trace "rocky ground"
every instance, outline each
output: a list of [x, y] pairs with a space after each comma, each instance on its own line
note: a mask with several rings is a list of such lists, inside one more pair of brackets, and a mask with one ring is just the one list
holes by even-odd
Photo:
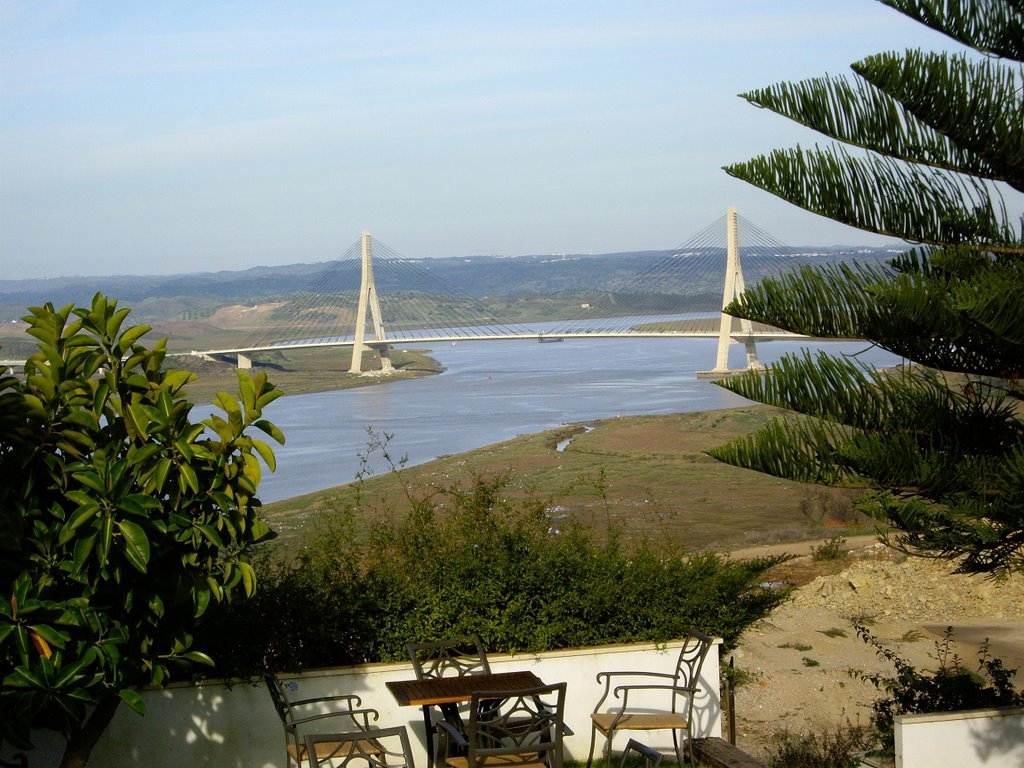
[[904, 557], [877, 543], [861, 543], [844, 558], [830, 563], [815, 562], [808, 554], [798, 558], [787, 567], [805, 584], [797, 589], [792, 599], [746, 632], [734, 653], [735, 665], [749, 680], [736, 690], [737, 744], [754, 755], [763, 754], [782, 731], [801, 732], [830, 728], [845, 722], [868, 724], [871, 715], [870, 704], [879, 695], [873, 686], [850, 675], [850, 671], [893, 673], [892, 664], [878, 657], [875, 649], [858, 637], [853, 624], [862, 624], [886, 647], [896, 651], [920, 669], [936, 668], [936, 644], [948, 626], [954, 627], [954, 649], [968, 668], [977, 669], [979, 643], [990, 637], [991, 654], [1022, 670], [1016, 685], [1024, 687], [1024, 575], [1004, 581], [950, 574], [948, 562]]

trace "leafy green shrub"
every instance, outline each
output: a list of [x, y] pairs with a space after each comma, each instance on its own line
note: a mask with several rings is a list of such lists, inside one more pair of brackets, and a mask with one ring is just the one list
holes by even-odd
[[978, 652], [979, 659], [978, 672], [973, 672], [964, 667], [960, 659], [951, 649], [953, 627], [947, 627], [942, 639], [936, 642], [938, 668], [933, 672], [922, 672], [893, 650], [886, 648], [863, 626], [856, 625], [857, 634], [867, 643], [875, 648], [878, 656], [892, 663], [896, 671], [895, 678], [878, 673], [850, 672], [856, 677], [871, 683], [886, 695], [872, 703], [874, 725], [880, 736], [884, 750], [894, 750], [894, 720], [897, 715], [927, 712], [948, 712], [981, 708], [1015, 706], [1024, 705], [1024, 694], [1014, 688], [1012, 680], [1016, 673], [1016, 669], [1007, 669], [1000, 659], [990, 657], [988, 641], [982, 642]]
[[872, 747], [872, 735], [868, 727], [848, 725], [836, 727], [834, 731], [824, 730], [802, 734], [795, 734], [788, 731], [783, 731], [778, 743], [769, 754], [767, 761], [768, 768], [854, 768], [859, 765], [859, 759], [853, 756]]
[[821, 545], [811, 548], [811, 553], [813, 561], [831, 561], [841, 559], [847, 555], [846, 542], [845, 538], [841, 536], [836, 536], [826, 539]]
[[[787, 592], [759, 587], [764, 575], [780, 558], [731, 561], [714, 554], [658, 553], [642, 544], [628, 546], [615, 536], [597, 543], [585, 528], [563, 520], [553, 529], [543, 500], [508, 501], [502, 492], [508, 479], [501, 477], [438, 489], [423, 498], [410, 497], [410, 509], [406, 515], [383, 514], [368, 530], [355, 525], [356, 509], [335, 512], [294, 563], [257, 562], [260, 590], [245, 604], [216, 607], [207, 621], [205, 643], [230, 642], [231, 648], [211, 648], [221, 676], [248, 676], [265, 667], [293, 669], [406, 659], [407, 643], [478, 632], [493, 652], [539, 652], [552, 649], [612, 643], [659, 642], [681, 637], [692, 625], [734, 644], [742, 630], [784, 600]], [[225, 628], [245, 626], [244, 642]]]

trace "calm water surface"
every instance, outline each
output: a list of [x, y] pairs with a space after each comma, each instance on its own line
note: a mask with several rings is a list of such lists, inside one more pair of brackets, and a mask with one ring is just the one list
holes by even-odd
[[[697, 371], [713, 368], [717, 342], [712, 339], [582, 339], [542, 344], [535, 341], [491, 341], [438, 345], [430, 354], [447, 368], [441, 375], [345, 390], [283, 397], [268, 407], [266, 415], [286, 433], [287, 445], [277, 447], [278, 471], [265, 474], [259, 496], [265, 503], [353, 481], [367, 450], [368, 430], [393, 435], [388, 450], [414, 464], [570, 423], [626, 415], [647, 415], [720, 409], [749, 402], [695, 376]], [[759, 356], [765, 364], [800, 347], [792, 342], [759, 343]], [[893, 365], [897, 358], [874, 349], [861, 357], [872, 365]], [[861, 352], [864, 343], [819, 345], [832, 351]], [[733, 345], [731, 366], [744, 365], [742, 345]], [[373, 471], [385, 471], [380, 460], [371, 462]]]

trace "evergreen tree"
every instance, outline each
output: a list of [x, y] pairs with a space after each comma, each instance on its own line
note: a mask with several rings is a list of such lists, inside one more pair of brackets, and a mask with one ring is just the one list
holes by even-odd
[[1015, 0], [882, 0], [885, 4], [961, 43], [962, 52], [882, 53], [851, 65], [855, 76], [784, 83], [741, 95], [748, 101], [815, 129], [833, 140], [821, 148], [782, 150], [725, 168], [727, 172], [806, 209], [860, 229], [901, 238], [916, 245], [887, 264], [810, 268], [762, 282], [726, 309], [730, 314], [821, 338], [865, 339], [908, 360], [898, 371], [876, 372], [853, 359], [807, 354], [787, 356], [764, 376], [748, 373], [720, 383], [745, 397], [789, 409], [797, 414], [712, 452], [719, 460], [801, 481], [865, 487], [862, 508], [894, 528], [893, 542], [909, 553], [955, 559], [959, 571], [997, 574], [1024, 570], [1024, 450], [1020, 377], [1024, 371], [1024, 219], [1019, 219], [1024, 173], [1024, 1]]

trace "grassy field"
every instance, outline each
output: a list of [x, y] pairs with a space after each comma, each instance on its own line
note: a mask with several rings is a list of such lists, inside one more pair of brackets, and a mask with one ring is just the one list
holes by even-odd
[[[702, 452], [749, 431], [782, 412], [760, 405], [735, 409], [648, 417], [620, 417], [529, 435], [363, 481], [270, 504], [265, 507], [267, 520], [281, 534], [275, 545], [289, 552], [317, 533], [319, 517], [353, 504], [359, 492], [364, 516], [402, 514], [408, 507], [406, 493], [419, 498], [450, 486], [471, 483], [473, 478], [507, 474], [509, 496], [533, 495], [546, 501], [556, 527], [558, 515], [569, 515], [601, 534], [614, 525], [630, 537], [681, 544], [690, 550], [731, 549], [758, 543], [816, 537], [856, 519], [848, 492], [791, 483], [717, 462]], [[571, 437], [571, 443], [559, 452], [558, 442]]]

